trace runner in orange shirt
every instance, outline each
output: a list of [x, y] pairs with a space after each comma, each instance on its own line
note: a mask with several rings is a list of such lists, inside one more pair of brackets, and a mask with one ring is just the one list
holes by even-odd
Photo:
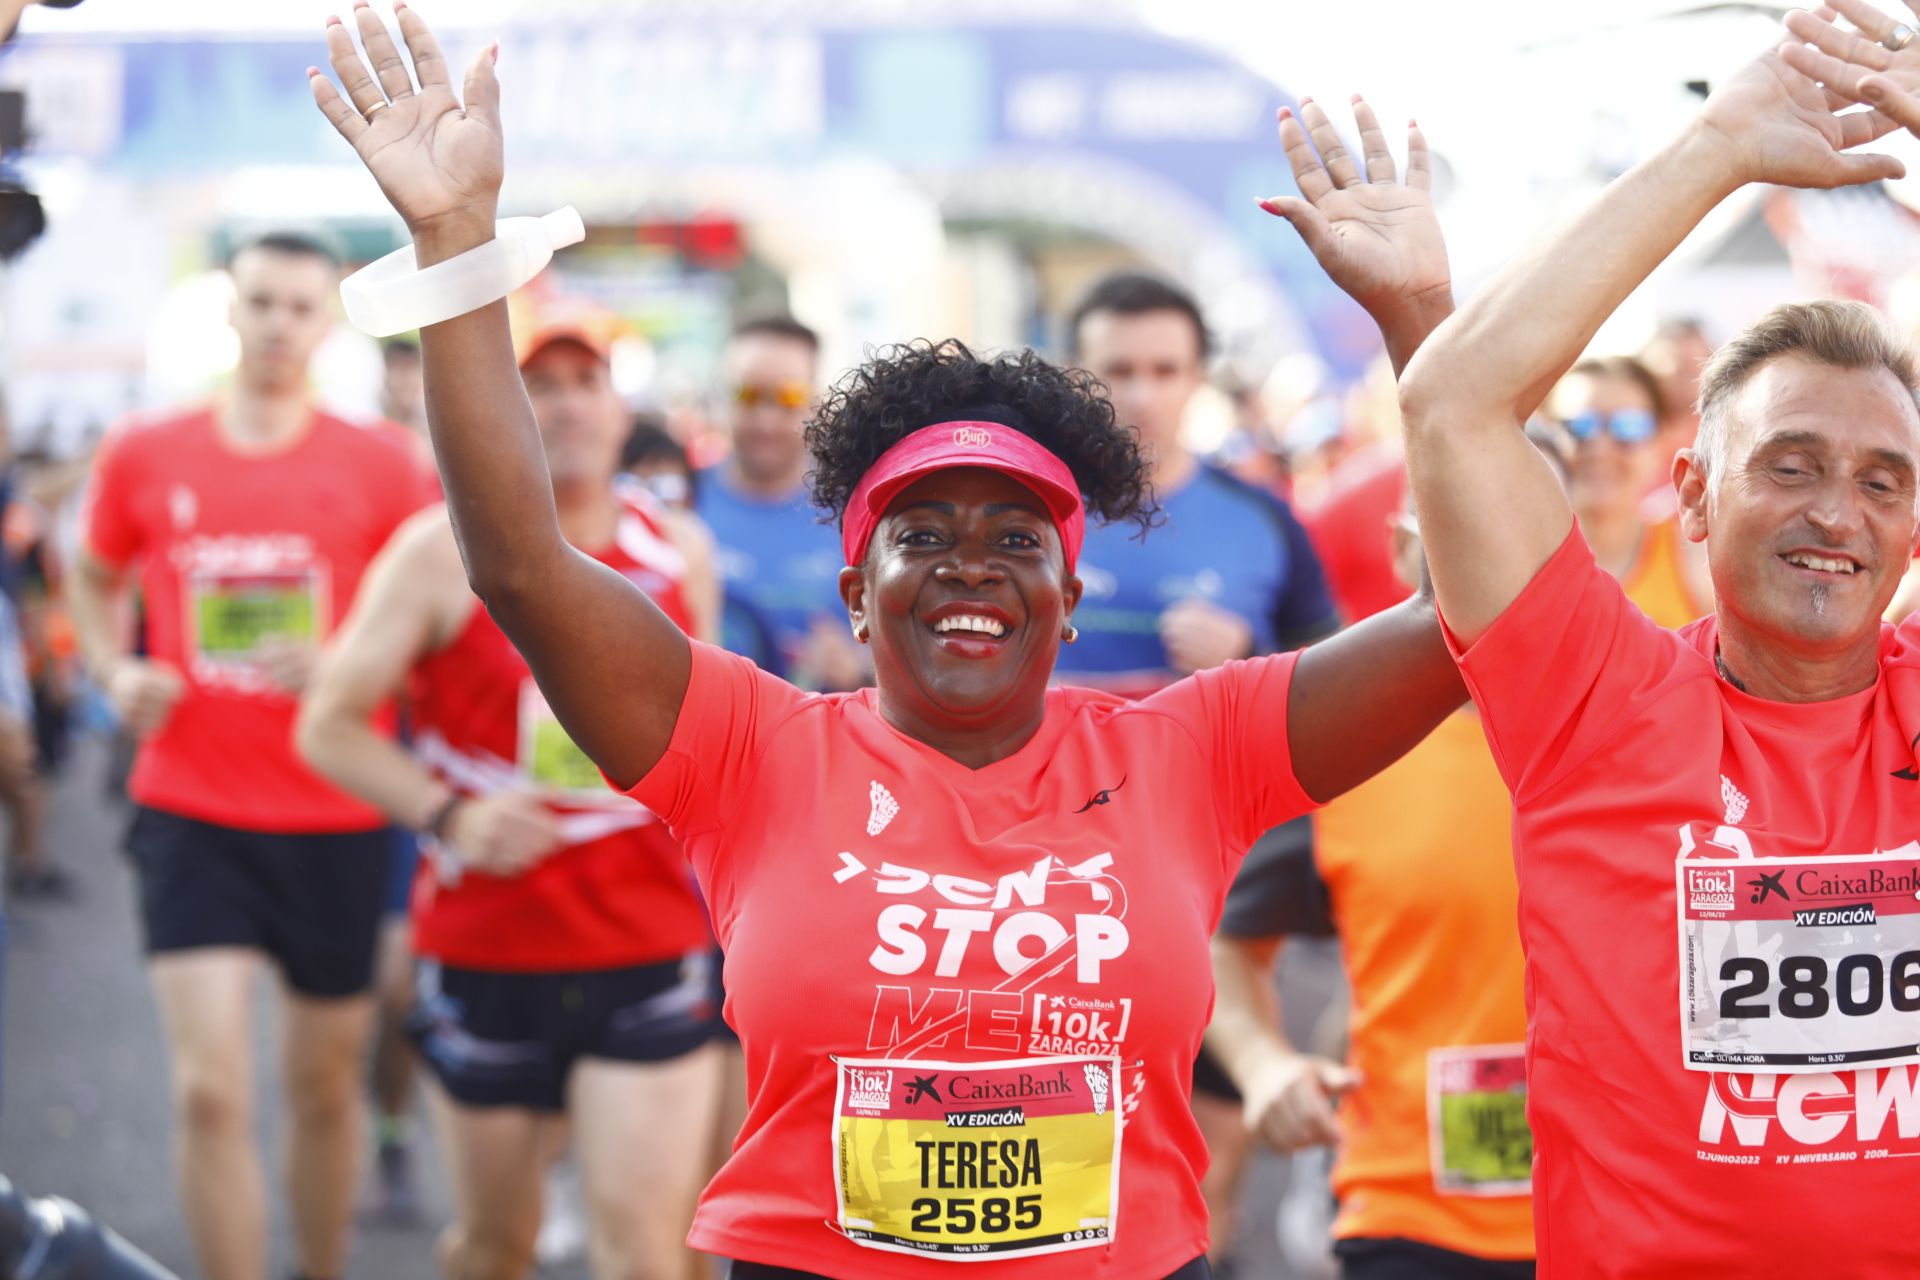
[[[427, 480], [392, 428], [371, 431], [314, 410], [307, 395], [308, 360], [330, 326], [338, 264], [313, 241], [273, 235], [242, 248], [231, 261], [240, 356], [231, 391], [216, 405], [121, 427], [103, 445], [93, 471], [71, 599], [72, 619], [90, 670], [141, 743], [128, 789], [137, 807], [127, 844], [138, 873], [150, 973], [170, 1051], [182, 1197], [203, 1273], [213, 1280], [258, 1280], [266, 1268], [266, 1191], [253, 1136], [252, 992], [265, 960], [274, 963], [286, 994], [284, 1056], [290, 1121], [288, 1178], [299, 1268], [311, 1280], [342, 1275], [361, 1134], [360, 1074], [373, 1010], [369, 990], [390, 849], [383, 815], [325, 782], [295, 757], [291, 739], [297, 699], [319, 646], [351, 603], [365, 567], [399, 524], [428, 498]], [[137, 581], [146, 613], [146, 656], [132, 656], [122, 614]]]
[[[1256, 845], [1231, 888], [1213, 949], [1218, 998], [1206, 1041], [1242, 1093], [1247, 1128], [1280, 1151], [1336, 1146], [1334, 1250], [1347, 1280], [1518, 1280], [1533, 1274], [1534, 1241], [1529, 1186], [1532, 1146], [1524, 1114], [1522, 955], [1512, 924], [1516, 903], [1507, 794], [1471, 705], [1459, 710], [1401, 760], [1315, 813], [1312, 843]], [[1338, 936], [1352, 991], [1350, 1052], [1344, 1065], [1299, 1051], [1282, 1034], [1270, 973], [1287, 936]], [[1418, 528], [1410, 510], [1400, 512], [1390, 536], [1396, 570], [1412, 591], [1424, 576]], [[1535, 441], [1562, 467], [1559, 437], [1542, 427]]]

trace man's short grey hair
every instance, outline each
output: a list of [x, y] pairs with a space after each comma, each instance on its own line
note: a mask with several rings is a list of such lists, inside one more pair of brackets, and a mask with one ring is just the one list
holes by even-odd
[[1726, 462], [1733, 402], [1749, 379], [1764, 365], [1782, 355], [1797, 354], [1822, 364], [1849, 369], [1885, 368], [1901, 382], [1920, 408], [1920, 372], [1915, 355], [1880, 312], [1867, 304], [1852, 301], [1820, 300], [1779, 305], [1715, 352], [1703, 369], [1698, 407], [1700, 423], [1694, 447], [1704, 473], [1714, 476]]

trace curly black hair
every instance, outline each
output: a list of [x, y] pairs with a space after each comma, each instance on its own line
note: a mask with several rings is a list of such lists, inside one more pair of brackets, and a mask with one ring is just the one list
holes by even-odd
[[1117, 423], [1103, 384], [1089, 372], [1054, 365], [1028, 349], [985, 357], [976, 354], [957, 338], [936, 343], [923, 340], [881, 348], [834, 383], [805, 427], [805, 442], [816, 463], [809, 475], [814, 504], [837, 526], [862, 476], [887, 449], [917, 429], [988, 407], [1060, 458], [1078, 481], [1089, 514], [1109, 523], [1132, 521], [1143, 533], [1161, 520], [1136, 432]]

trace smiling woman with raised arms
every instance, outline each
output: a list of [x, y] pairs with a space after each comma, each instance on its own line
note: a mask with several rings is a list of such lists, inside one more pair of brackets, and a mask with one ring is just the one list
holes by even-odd
[[[1049, 683], [1082, 586], [1073, 574], [1087, 516], [1151, 523], [1140, 452], [1093, 380], [1025, 354], [980, 358], [956, 342], [895, 347], [844, 377], [809, 428], [817, 498], [843, 530], [842, 592], [855, 636], [873, 647], [876, 689], [810, 696], [717, 649], [691, 641], [622, 576], [569, 547], [557, 527], [538, 436], [517, 378], [505, 307], [497, 302], [423, 330], [430, 424], [471, 586], [522, 652], [565, 729], [615, 783], [662, 815], [687, 848], [726, 950], [727, 1017], [745, 1043], [751, 1108], [733, 1156], [701, 1200], [691, 1244], [735, 1260], [734, 1275], [936, 1275], [952, 1259], [975, 1258], [1000, 1278], [1205, 1276], [1204, 1151], [1185, 1098], [1211, 995], [1207, 940], [1232, 872], [1253, 836], [1356, 784], [1404, 752], [1463, 698], [1429, 603], [1418, 599], [1305, 652], [1226, 664], [1136, 704]], [[420, 88], [380, 21], [363, 6], [355, 15], [377, 81], [337, 22], [327, 34], [342, 93], [316, 70], [313, 94], [409, 226], [423, 267], [491, 240], [503, 160], [491, 55], [468, 72], [462, 109], [428, 29], [409, 9], [397, 10]], [[1302, 201], [1276, 204], [1405, 355], [1450, 305], [1417, 136], [1407, 186], [1395, 184], [1380, 131], [1364, 119], [1371, 182], [1362, 182], [1317, 108], [1305, 118], [1329, 161]], [[1306, 151], [1301, 123], [1286, 119], [1282, 140]]]

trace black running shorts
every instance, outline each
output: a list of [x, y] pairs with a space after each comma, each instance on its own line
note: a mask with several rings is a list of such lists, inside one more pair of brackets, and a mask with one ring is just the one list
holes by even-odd
[[558, 973], [506, 973], [456, 967], [423, 958], [417, 968], [415, 1006], [408, 1023], [411, 1036], [448, 1096], [471, 1107], [507, 1106], [554, 1112], [565, 1111], [567, 1078], [574, 1064], [583, 1057], [625, 1062], [662, 1062], [685, 1055], [713, 1040], [722, 1029], [718, 952], [702, 950], [674, 960], [616, 969]]
[[1342, 1280], [1530, 1280], [1536, 1274], [1533, 1260], [1488, 1259], [1405, 1238], [1346, 1238], [1335, 1243], [1334, 1250], [1340, 1262]]
[[363, 832], [314, 834], [261, 833], [224, 827], [142, 806], [137, 807], [124, 844], [137, 869], [146, 948], [153, 955], [199, 948], [238, 946], [264, 951], [279, 967], [292, 991], [311, 997], [346, 997], [366, 992], [372, 983], [378, 927], [387, 894], [391, 836], [385, 827]]

